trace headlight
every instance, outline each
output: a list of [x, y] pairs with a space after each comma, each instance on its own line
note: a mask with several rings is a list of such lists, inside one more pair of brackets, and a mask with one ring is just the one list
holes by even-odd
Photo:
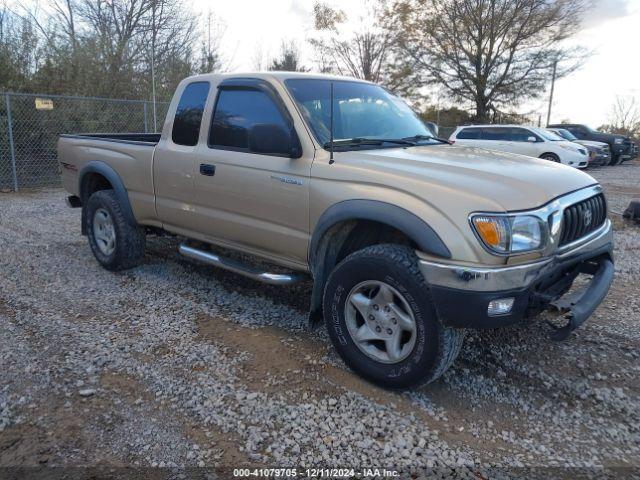
[[568, 145], [558, 145], [562, 148], [566, 150], [568, 150], [575, 153], [580, 153], [578, 149]]
[[472, 225], [480, 239], [489, 250], [501, 254], [522, 253], [539, 249], [544, 246], [546, 229], [540, 218], [529, 215], [506, 215], [496, 216], [479, 214], [472, 217]]
[[623, 139], [621, 138], [615, 138], [614, 141], [615, 144], [621, 144], [623, 143]]

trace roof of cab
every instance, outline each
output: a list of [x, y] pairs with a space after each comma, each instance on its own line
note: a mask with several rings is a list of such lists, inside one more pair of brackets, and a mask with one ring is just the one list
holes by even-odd
[[314, 79], [323, 80], [346, 81], [351, 81], [365, 83], [372, 83], [365, 80], [344, 76], [323, 74], [319, 73], [291, 72], [278, 71], [276, 72], [245, 72], [223, 73], [213, 73], [201, 74], [188, 77], [184, 80], [191, 81], [206, 80], [221, 81], [225, 79], [238, 78], [257, 78], [267, 80], [274, 80], [282, 83], [287, 80], [292, 79]]

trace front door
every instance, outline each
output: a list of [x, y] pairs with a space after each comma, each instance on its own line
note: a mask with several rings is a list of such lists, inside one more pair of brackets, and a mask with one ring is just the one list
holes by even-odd
[[296, 159], [287, 152], [265, 154], [256, 152], [251, 136], [255, 126], [280, 129], [287, 132], [293, 131], [292, 120], [276, 91], [264, 81], [247, 79], [247, 83], [233, 82], [227, 88], [224, 83], [219, 86], [207, 144], [198, 148], [195, 181], [195, 207], [203, 232], [220, 243], [298, 264], [306, 264], [309, 236], [309, 181], [313, 152], [301, 152]]
[[[544, 142], [538, 140], [538, 136], [526, 128], [516, 127], [509, 127], [510, 147], [510, 152], [533, 157], [538, 157], [540, 153], [538, 151], [540, 147]], [[532, 138], [536, 140], [531, 141]]]

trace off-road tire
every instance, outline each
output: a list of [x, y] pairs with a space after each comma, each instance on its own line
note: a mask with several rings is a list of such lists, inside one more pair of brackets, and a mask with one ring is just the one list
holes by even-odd
[[[464, 330], [443, 327], [438, 319], [428, 286], [418, 267], [418, 260], [412, 248], [391, 244], [369, 246], [351, 254], [338, 264], [328, 278], [323, 297], [326, 327], [333, 344], [341, 357], [350, 368], [363, 377], [383, 387], [395, 389], [406, 388], [434, 381], [448, 369], [459, 354], [464, 338]], [[393, 287], [406, 299], [414, 316], [417, 329], [417, 337], [413, 349], [407, 358], [398, 363], [389, 364], [376, 361], [364, 354], [354, 342], [347, 328], [345, 317], [345, 305], [350, 292], [359, 283], [373, 280], [384, 282]]]
[[[144, 229], [138, 225], [134, 226], [129, 223], [122, 212], [122, 208], [113, 190], [101, 190], [92, 194], [86, 204], [85, 228], [91, 249], [95, 257], [104, 268], [111, 271], [117, 271], [132, 268], [140, 264], [144, 256], [145, 250], [146, 237]], [[107, 211], [111, 217], [115, 232], [115, 248], [111, 254], [107, 255], [99, 249], [94, 233], [94, 215], [99, 208]]]

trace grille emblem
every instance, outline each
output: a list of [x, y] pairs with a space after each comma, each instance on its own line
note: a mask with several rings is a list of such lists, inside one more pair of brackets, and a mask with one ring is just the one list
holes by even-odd
[[583, 213], [583, 220], [585, 227], [587, 227], [591, 224], [593, 215], [591, 210], [587, 208]]

